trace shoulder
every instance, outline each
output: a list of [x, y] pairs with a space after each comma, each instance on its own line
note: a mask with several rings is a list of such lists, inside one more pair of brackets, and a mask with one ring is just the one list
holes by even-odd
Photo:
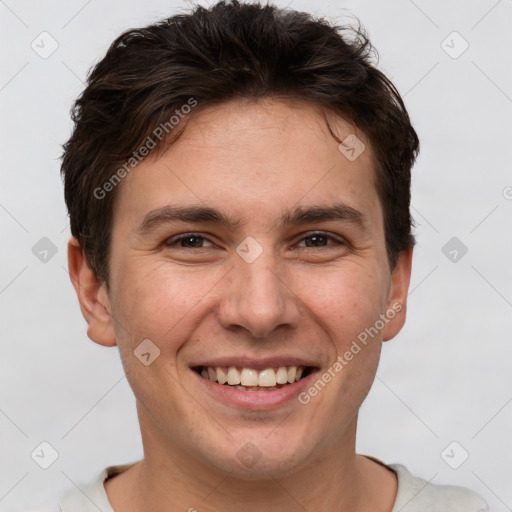
[[137, 462], [130, 462], [132, 463], [110, 466], [99, 472], [94, 479], [85, 484], [80, 485], [68, 490], [57, 499], [43, 504], [27, 512], [114, 512], [109, 501], [103, 484], [105, 480], [124, 471]]
[[466, 488], [458, 486], [433, 484], [419, 477], [412, 475], [405, 466], [398, 464], [389, 464], [388, 467], [392, 469], [397, 475], [398, 481], [398, 489], [396, 501], [392, 512], [400, 511], [405, 512], [421, 512], [425, 510], [440, 510], [439, 506], [451, 512], [488, 512], [488, 506], [484, 499], [472, 491]]
[[110, 466], [101, 471], [90, 483], [84, 486], [75, 488], [69, 491], [60, 498], [60, 505], [62, 512], [98, 512], [98, 510], [102, 512], [114, 512], [112, 508], [105, 490], [104, 483], [105, 480], [124, 471], [135, 463]]

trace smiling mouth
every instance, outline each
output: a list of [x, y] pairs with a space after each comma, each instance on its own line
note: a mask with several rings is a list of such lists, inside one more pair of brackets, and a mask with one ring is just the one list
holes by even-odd
[[297, 366], [283, 366], [276, 368], [268, 368], [260, 371], [252, 368], [220, 367], [212, 367], [201, 366], [193, 368], [201, 377], [212, 382], [237, 389], [243, 391], [272, 391], [282, 388], [306, 378], [314, 369], [313, 367]]

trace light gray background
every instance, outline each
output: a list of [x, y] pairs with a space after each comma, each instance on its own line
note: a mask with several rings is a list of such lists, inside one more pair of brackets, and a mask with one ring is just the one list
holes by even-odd
[[[361, 411], [358, 451], [402, 464], [429, 481], [465, 485], [481, 493], [496, 510], [512, 510], [512, 451], [510, 437], [512, 423], [511, 328], [512, 310], [511, 230], [512, 208], [512, 71], [512, 0], [444, 1], [397, 0], [331, 1], [280, 0], [275, 3], [351, 22], [354, 14], [363, 22], [380, 54], [380, 67], [401, 91], [422, 144], [421, 155], [413, 171], [413, 213], [418, 225], [407, 324], [398, 337], [385, 345], [377, 379]], [[143, 25], [187, 8], [183, 1], [26, 1], [0, 0], [1, 189], [0, 194], [1, 248], [0, 296], [1, 326], [0, 385], [0, 510], [16, 510], [36, 504], [71, 487], [90, 481], [104, 466], [138, 460], [142, 453], [133, 395], [125, 379], [116, 348], [107, 349], [90, 342], [67, 271], [66, 248], [69, 230], [59, 172], [60, 146], [71, 134], [70, 105], [82, 89], [87, 69], [102, 57], [109, 43], [124, 29]], [[30, 454], [43, 440], [57, 449], [60, 458], [46, 471], [37, 466]], [[49, 32], [60, 47], [49, 57], [43, 60], [30, 46], [43, 30]], [[440, 454], [455, 440], [470, 454], [458, 469], [451, 469]], [[42, 237], [48, 237], [59, 251], [44, 264], [31, 250]], [[454, 236], [464, 243], [469, 251], [455, 263], [441, 249]], [[461, 48], [456, 30], [470, 45], [457, 59], [450, 57]], [[461, 447], [444, 456], [454, 465], [461, 458]]]

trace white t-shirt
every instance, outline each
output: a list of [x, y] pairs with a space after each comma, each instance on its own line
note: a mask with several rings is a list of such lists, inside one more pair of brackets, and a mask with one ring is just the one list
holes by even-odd
[[[477, 494], [465, 488], [456, 486], [432, 484], [421, 478], [413, 476], [402, 464], [390, 464], [386, 467], [391, 469], [397, 474], [398, 488], [396, 500], [391, 512], [488, 512], [487, 503]], [[103, 484], [106, 479], [127, 469], [135, 463], [120, 465], [107, 467], [90, 483], [80, 489], [74, 489], [66, 493], [61, 497], [59, 502], [48, 503], [32, 512], [115, 512], [109, 501]]]

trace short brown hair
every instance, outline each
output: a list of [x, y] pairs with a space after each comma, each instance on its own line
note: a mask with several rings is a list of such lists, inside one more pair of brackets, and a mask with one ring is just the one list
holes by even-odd
[[208, 9], [198, 6], [189, 14], [179, 14], [144, 28], [127, 30], [112, 43], [105, 56], [88, 74], [86, 87], [72, 108], [73, 134], [63, 146], [62, 173], [65, 185], [65, 198], [70, 217], [71, 233], [78, 239], [93, 272], [108, 284], [108, 260], [112, 226], [112, 212], [117, 190], [112, 178], [121, 178], [129, 169], [126, 164], [149, 137], [159, 149], [177, 140], [185, 126], [159, 139], [151, 135], [192, 99], [201, 109], [237, 98], [255, 99], [284, 94], [289, 97], [306, 100], [347, 118], [367, 135], [376, 159], [376, 188], [382, 206], [387, 254], [390, 268], [394, 268], [399, 252], [413, 247], [415, 242], [411, 229], [410, 198], [411, 169], [419, 151], [419, 141], [400, 95], [389, 79], [372, 64], [372, 53], [376, 53], [360, 23], [358, 27], [336, 26], [305, 13], [282, 9], [268, 4], [246, 4], [234, 0], [219, 2]]

